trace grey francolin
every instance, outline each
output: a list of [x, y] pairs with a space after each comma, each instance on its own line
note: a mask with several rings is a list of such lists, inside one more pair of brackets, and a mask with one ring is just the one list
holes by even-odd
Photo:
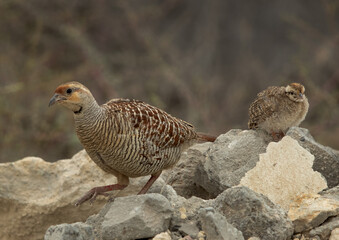
[[249, 108], [249, 120], [248, 125], [249, 129], [262, 129], [272, 134], [274, 140], [277, 141], [283, 137], [288, 129], [293, 126], [298, 126], [305, 118], [308, 111], [309, 105], [307, 97], [305, 95], [305, 90], [304, 86], [298, 83], [292, 83], [287, 86], [277, 87], [278, 86], [269, 87], [258, 94], [256, 98]]
[[71, 110], [74, 114], [75, 127], [78, 138], [92, 160], [103, 170], [116, 176], [117, 178], [117, 184], [97, 187], [92, 189], [76, 202], [77, 206], [88, 200], [93, 201], [98, 194], [106, 195], [106, 191], [119, 190], [124, 189], [129, 183], [129, 177], [137, 177], [151, 175], [149, 180], [139, 193], [143, 195], [160, 175], [163, 169], [167, 169], [176, 164], [184, 150], [197, 141], [214, 141], [215, 137], [210, 136], [196, 132], [192, 125], [184, 121], [170, 115], [164, 111], [143, 102], [135, 100], [121, 99], [114, 99], [100, 106], [98, 104], [88, 89], [83, 85], [77, 82], [71, 82], [60, 85], [56, 88], [55, 93], [49, 102], [49, 106], [57, 103]]

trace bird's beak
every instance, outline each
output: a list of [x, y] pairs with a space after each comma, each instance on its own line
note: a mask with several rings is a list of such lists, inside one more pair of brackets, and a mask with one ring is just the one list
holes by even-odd
[[56, 93], [50, 100], [48, 107], [49, 105], [49, 107], [60, 101], [66, 100], [67, 98]]
[[303, 94], [301, 93], [299, 93], [299, 97], [302, 98], [303, 98]]

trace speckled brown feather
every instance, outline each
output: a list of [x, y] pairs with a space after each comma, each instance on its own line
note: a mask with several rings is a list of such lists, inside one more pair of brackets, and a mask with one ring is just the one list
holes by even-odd
[[249, 120], [248, 125], [249, 129], [262, 129], [271, 134], [275, 140], [278, 140], [277, 134], [282, 137], [290, 126], [298, 126], [305, 118], [309, 106], [307, 98], [304, 93], [305, 89], [304, 86], [298, 83], [292, 83], [284, 87], [270, 87], [259, 93], [254, 101], [250, 106], [249, 111]]
[[128, 121], [130, 121], [131, 125], [145, 138], [151, 141], [160, 148], [169, 147], [177, 147], [183, 143], [197, 138], [197, 134], [194, 129], [194, 126], [180, 119], [174, 117], [160, 109], [138, 100], [120, 99], [114, 99], [105, 104], [112, 113], [119, 113]]
[[250, 105], [249, 112], [249, 120], [248, 125], [249, 129], [257, 129], [259, 124], [263, 122], [274, 114], [275, 110], [275, 104], [274, 106], [275, 101], [271, 101], [278, 96], [282, 96], [284, 93], [284, 89], [286, 88], [282, 87], [271, 86], [257, 94], [257, 96], [253, 103]]

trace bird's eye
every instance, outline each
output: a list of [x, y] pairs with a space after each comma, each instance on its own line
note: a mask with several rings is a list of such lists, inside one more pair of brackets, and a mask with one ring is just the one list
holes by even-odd
[[66, 91], [67, 95], [68, 94], [72, 93], [72, 89], [70, 88], [69, 87]]

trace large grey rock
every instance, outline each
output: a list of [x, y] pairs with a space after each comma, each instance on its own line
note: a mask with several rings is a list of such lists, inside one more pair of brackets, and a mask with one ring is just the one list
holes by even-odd
[[68, 224], [64, 224], [56, 225], [49, 227], [45, 235], [44, 240], [93, 240], [95, 239], [92, 226], [85, 224], [86, 223], [76, 222], [78, 223]]
[[259, 154], [265, 152], [269, 139], [265, 134], [260, 131], [246, 130], [245, 131], [239, 130], [231, 130], [225, 134], [220, 135], [214, 143], [210, 145], [206, 152], [203, 153], [199, 158], [199, 162], [196, 174], [195, 175], [195, 183], [203, 188], [213, 197], [215, 197], [226, 189], [238, 185], [240, 181], [245, 175], [245, 173], [254, 167], [259, 159]]
[[162, 232], [166, 231], [169, 227], [173, 211], [169, 201], [163, 196], [159, 194], [153, 194], [149, 194], [115, 198], [114, 202], [109, 203], [102, 209], [100, 213], [89, 218], [86, 223], [93, 225], [97, 233], [97, 239], [101, 239], [105, 240], [116, 239], [124, 240], [131, 239], [147, 238], [152, 237]]
[[339, 156], [338, 151], [332, 149], [332, 148], [324, 146], [316, 142], [307, 129], [295, 127], [291, 127], [287, 133], [290, 136], [297, 140], [301, 146], [308, 150], [312, 154], [315, 156], [313, 167], [314, 170], [319, 172], [326, 178], [329, 189], [336, 186], [339, 185]]
[[283, 240], [290, 239], [293, 233], [293, 224], [288, 218], [286, 212], [278, 206], [272, 203], [268, 198], [261, 194], [256, 193], [248, 188], [243, 186], [241, 187], [235, 187], [227, 189], [216, 198], [213, 205], [215, 209], [225, 216], [228, 222], [242, 232], [245, 239], [253, 236], [258, 237], [262, 240]]
[[227, 222], [226, 218], [224, 216], [217, 212], [212, 208], [203, 208], [199, 210], [199, 215], [202, 226], [202, 230], [206, 233], [207, 239], [208, 240], [244, 240], [244, 238], [241, 232], [233, 226]]
[[200, 144], [196, 144], [189, 148], [186, 153], [185, 151], [182, 155], [179, 161], [172, 169], [164, 170], [162, 174], [162, 178], [166, 180], [167, 184], [170, 184], [180, 196], [187, 198], [194, 196], [206, 199], [212, 198], [208, 192], [195, 182], [195, 177], [197, 170], [198, 163], [204, 159], [205, 159], [204, 155], [208, 149], [213, 143], [208, 142]]

